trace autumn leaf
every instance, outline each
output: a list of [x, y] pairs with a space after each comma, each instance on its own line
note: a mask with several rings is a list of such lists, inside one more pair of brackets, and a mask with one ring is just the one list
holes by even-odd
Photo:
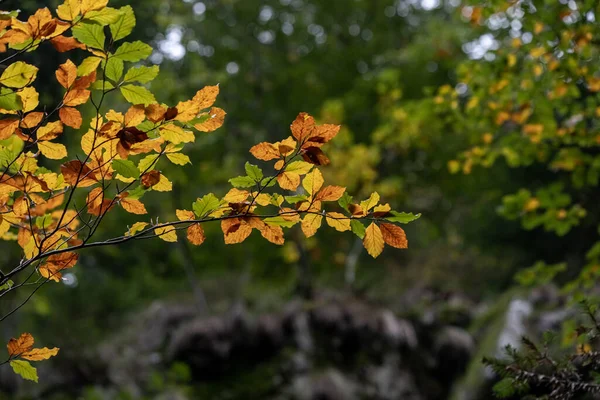
[[85, 45], [79, 42], [73, 37], [68, 37], [61, 35], [51, 38], [51, 43], [58, 52], [66, 52], [77, 48], [85, 50]]
[[314, 196], [321, 188], [324, 182], [322, 174], [319, 170], [315, 168], [309, 173], [305, 177], [302, 182], [302, 185], [309, 195]]
[[80, 112], [76, 108], [70, 107], [63, 107], [59, 109], [59, 117], [62, 122], [66, 125], [71, 127], [75, 129], [80, 129], [82, 122], [82, 117]]
[[326, 221], [328, 225], [341, 232], [347, 231], [351, 229], [350, 223], [350, 219], [346, 216], [340, 213], [335, 212], [331, 212], [326, 214]]
[[154, 229], [154, 234], [161, 239], [167, 242], [177, 242], [177, 237], [175, 227], [166, 225], [168, 226], [160, 226]]
[[326, 201], [336, 201], [340, 199], [345, 192], [346, 188], [338, 186], [326, 186], [318, 192], [316, 196], [315, 195], [315, 200]]
[[199, 223], [196, 223], [191, 225], [191, 226], [187, 228], [187, 239], [188, 239], [190, 243], [197, 246], [202, 244], [205, 240], [205, 235], [204, 231], [202, 227]]
[[243, 242], [252, 232], [252, 227], [247, 223], [243, 220], [238, 218], [231, 219], [226, 219], [221, 221], [221, 227], [224, 235], [224, 239], [226, 244], [235, 244]]
[[39, 348], [33, 349], [22, 354], [21, 353], [21, 358], [31, 361], [39, 361], [48, 359], [53, 356], [57, 355], [60, 349], [55, 347], [51, 349], [45, 347], [43, 348]]
[[19, 124], [19, 120], [17, 119], [5, 118], [7, 119], [1, 119], [0, 122], [0, 140], [8, 139], [15, 131], [18, 128]]
[[217, 107], [213, 107], [206, 115], [207, 119], [203, 122], [195, 124], [194, 128], [202, 132], [211, 132], [219, 128], [223, 125], [225, 116], [226, 115], [225, 111]]
[[37, 75], [38, 68], [21, 61], [17, 61], [6, 68], [0, 76], [0, 84], [8, 87], [17, 88], [22, 88], [34, 81]]
[[301, 228], [303, 232], [307, 238], [313, 236], [321, 226], [323, 216], [320, 214], [306, 214], [302, 220]]
[[55, 73], [57, 80], [61, 86], [67, 89], [71, 87], [75, 81], [77, 77], [77, 68], [71, 60], [67, 60], [67, 61], [59, 66]]
[[34, 341], [33, 336], [29, 333], [23, 333], [17, 339], [13, 338], [10, 339], [7, 345], [8, 351], [9, 356], [14, 357], [12, 356], [17, 356], [28, 351], [33, 347]]
[[325, 154], [320, 148], [313, 146], [302, 149], [301, 155], [305, 161], [309, 162], [316, 165], [328, 165], [330, 162], [329, 158]]
[[291, 125], [291, 130], [294, 137], [298, 142], [302, 142], [308, 138], [312, 133], [315, 126], [315, 121], [313, 117], [308, 114], [303, 112], [298, 115]]
[[408, 248], [408, 243], [406, 235], [403, 229], [398, 226], [391, 224], [385, 223], [381, 223], [380, 228], [384, 242], [393, 247], [403, 249]]
[[280, 156], [279, 152], [276, 147], [271, 144], [266, 142], [262, 142], [254, 146], [250, 149], [250, 153], [256, 158], [264, 161], [268, 161], [274, 159], [279, 158]]
[[143, 203], [142, 203], [138, 200], [126, 198], [121, 199], [120, 203], [123, 208], [129, 213], [142, 215], [143, 214], [147, 214], [147, 211]]
[[363, 241], [363, 244], [368, 253], [374, 258], [380, 255], [383, 250], [385, 245], [381, 230], [375, 223], [371, 223], [366, 229], [365, 234]]
[[217, 85], [215, 86], [207, 86], [197, 92], [195, 96], [193, 97], [193, 101], [196, 102], [200, 109], [204, 109], [212, 106], [216, 100], [219, 93], [219, 86]]

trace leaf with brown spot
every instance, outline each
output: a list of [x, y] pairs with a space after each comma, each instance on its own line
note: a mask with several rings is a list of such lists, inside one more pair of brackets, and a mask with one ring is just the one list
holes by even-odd
[[313, 164], [318, 165], [328, 165], [330, 162], [329, 158], [325, 154], [321, 149], [317, 147], [312, 146], [304, 149], [301, 154], [304, 160]]
[[9, 357], [17, 356], [28, 351], [32, 348], [34, 343], [34, 339], [32, 335], [28, 333], [22, 333], [17, 339], [13, 338], [10, 339], [7, 345]]
[[141, 176], [141, 182], [143, 186], [147, 188], [156, 185], [160, 180], [160, 172], [156, 170], [151, 170]]
[[211, 132], [219, 128], [223, 125], [226, 112], [220, 108], [216, 107], [212, 107], [209, 113], [202, 115], [208, 115], [208, 119], [206, 121], [194, 125], [195, 129], [202, 132]]
[[85, 164], [78, 160], [73, 160], [68, 162], [61, 165], [61, 172], [63, 176], [66, 183], [71, 186], [86, 187], [90, 186], [98, 182], [89, 166]]
[[147, 119], [154, 123], [161, 121], [167, 117], [166, 113], [171, 109], [166, 107], [162, 105], [158, 104], [151, 104], [145, 108], [145, 113]]

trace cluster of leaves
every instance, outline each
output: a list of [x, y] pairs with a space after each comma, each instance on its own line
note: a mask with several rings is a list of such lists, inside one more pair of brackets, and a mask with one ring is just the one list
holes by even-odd
[[583, 305], [588, 321], [580, 325], [573, 330], [572, 335], [577, 343], [575, 350], [565, 355], [556, 350], [556, 335], [549, 332], [545, 334], [541, 345], [537, 345], [527, 337], [522, 339], [523, 350], [518, 350], [508, 345], [505, 350], [506, 356], [501, 358], [485, 358], [484, 363], [491, 367], [502, 379], [494, 385], [494, 393], [501, 398], [512, 398], [566, 400], [583, 397], [587, 395], [596, 395], [600, 393], [600, 352], [596, 351], [600, 332], [600, 326], [597, 316], [597, 309], [584, 301]]
[[[504, 197], [500, 213], [510, 219], [520, 219], [524, 228], [530, 230], [538, 227], [562, 237], [581, 225], [589, 214], [595, 215], [597, 202], [589, 197], [590, 191], [600, 183], [600, 157], [597, 150], [600, 145], [599, 105], [600, 79], [597, 74], [600, 47], [595, 39], [600, 33], [595, 17], [600, 11], [596, 1], [584, 1], [567, 4], [559, 1], [539, 2], [516, 1], [512, 2], [492, 2], [484, 6], [477, 4], [463, 8], [462, 13], [481, 34], [492, 33], [497, 45], [485, 55], [488, 61], [472, 60], [462, 63], [458, 69], [458, 83], [456, 89], [447, 85], [440, 88], [433, 99], [437, 114], [453, 118], [465, 133], [471, 147], [447, 164], [451, 172], [469, 174], [475, 166], [490, 167], [500, 159], [511, 168], [539, 168], [541, 178], [515, 193]], [[597, 252], [590, 251], [585, 269], [594, 269], [600, 261]], [[585, 283], [579, 279], [571, 288], [578, 288]], [[519, 26], [517, 35], [511, 26]]]
[[33, 348], [34, 340], [33, 336], [28, 333], [22, 333], [18, 339], [13, 338], [7, 343], [8, 355], [8, 359], [2, 363], [9, 363], [13, 370], [23, 378], [37, 382], [38, 380], [37, 369], [31, 365], [28, 361], [39, 361], [49, 359], [49, 358], [58, 354], [59, 348]]
[[[63, 271], [76, 265], [80, 250], [89, 247], [114, 245], [132, 240], [158, 237], [167, 242], [177, 242], [177, 231], [184, 229], [190, 244], [201, 245], [206, 238], [202, 223], [219, 220], [226, 244], [242, 243], [255, 228], [267, 241], [280, 245], [284, 243], [284, 229], [299, 224], [306, 237], [314, 236], [324, 220], [337, 231], [351, 231], [359, 237], [370, 255], [377, 257], [386, 245], [405, 249], [408, 245], [404, 230], [395, 224], [411, 222], [420, 216], [393, 211], [388, 204], [380, 204], [380, 196], [375, 192], [365, 201], [355, 202], [342, 186], [326, 185], [319, 167], [329, 164], [329, 159], [321, 148], [336, 136], [340, 128], [336, 125], [318, 125], [307, 113], [301, 113], [291, 125], [291, 136], [277, 143], [260, 143], [251, 149], [251, 155], [262, 161], [275, 161], [272, 175], [266, 177], [260, 167], [246, 163], [246, 175], [231, 179], [232, 189], [222, 197], [209, 193], [193, 202], [189, 210], [177, 210], [178, 221], [159, 223], [158, 219], [136, 222], [121, 236], [98, 241], [91, 241], [105, 216], [119, 207], [130, 214], [143, 215], [148, 213], [141, 199], [147, 193], [172, 191], [172, 183], [156, 166], [164, 158], [176, 165], [184, 166], [191, 161], [182, 151], [185, 145], [195, 141], [197, 132], [211, 132], [222, 126], [226, 112], [213, 106], [219, 92], [219, 86], [208, 86], [198, 91], [192, 99], [170, 106], [160, 104], [145, 85], [158, 75], [158, 66], [128, 65], [144, 61], [152, 52], [151, 46], [139, 41], [118, 43], [132, 32], [136, 21], [131, 6], [115, 9], [107, 6], [108, 0], [67, 0], [56, 9], [56, 17], [46, 8], [38, 10], [23, 23], [16, 12], [0, 14], [0, 52], [13, 52], [1, 62], [6, 62], [49, 41], [58, 52], [82, 51], [90, 54], [77, 65], [68, 58], [55, 72], [56, 81], [65, 91], [61, 101], [53, 106], [39, 104], [39, 94], [34, 86], [39, 68], [21, 61], [12, 62], [0, 75], [0, 209], [0, 238], [16, 242], [23, 252], [21, 262], [10, 271], [0, 271], [0, 298], [19, 287], [35, 286], [28, 299], [48, 281], [60, 282]], [[28, 379], [37, 379], [34, 369], [15, 357], [35, 360], [56, 354], [57, 350], [31, 350], [33, 338], [26, 333], [9, 347], [9, 362], [15, 371]], [[67, 147], [57, 141], [67, 128], [78, 130], [85, 125], [81, 136], [79, 152], [69, 154]], [[131, 105], [123, 112], [104, 108], [107, 97], [112, 92], [119, 93]], [[92, 106], [95, 114], [86, 125], [78, 108], [86, 103]], [[51, 161], [65, 159], [55, 171]], [[19, 306], [0, 318], [4, 319], [17, 310]]]

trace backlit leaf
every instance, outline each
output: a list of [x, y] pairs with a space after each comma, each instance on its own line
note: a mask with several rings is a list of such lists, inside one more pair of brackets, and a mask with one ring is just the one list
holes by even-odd
[[256, 181], [248, 176], [240, 176], [233, 178], [229, 179], [229, 183], [230, 182], [232, 186], [239, 188], [247, 188], [256, 185]]
[[63, 107], [59, 109], [59, 117], [62, 123], [73, 128], [78, 129], [81, 127], [82, 121], [82, 117], [80, 112], [76, 108], [70, 107]]
[[161, 226], [154, 229], [154, 233], [161, 239], [167, 242], [175, 242], [177, 241], [177, 237], [175, 227], [171, 226]]
[[142, 204], [139, 200], [131, 199], [125, 196], [120, 202], [121, 205], [127, 212], [140, 215], [147, 214], [147, 211], [143, 203]]
[[411, 222], [420, 218], [421, 214], [417, 214], [402, 212], [391, 211], [392, 216], [386, 217], [385, 216], [385, 220], [392, 222], [403, 223], [407, 223]]
[[374, 258], [380, 255], [384, 248], [385, 244], [380, 228], [374, 223], [372, 223], [366, 228], [365, 235], [363, 240], [363, 244], [368, 253]]
[[341, 232], [347, 231], [351, 229], [350, 220], [348, 217], [340, 213], [335, 212], [331, 212], [326, 214], [326, 221], [328, 225]]
[[84, 59], [77, 69], [77, 76], [86, 76], [97, 70], [98, 67], [103, 59], [93, 56], [92, 57], [88, 57]]
[[398, 226], [391, 224], [385, 223], [381, 223], [380, 228], [384, 242], [393, 247], [403, 249], [408, 248], [408, 243], [406, 235], [403, 229]]
[[148, 57], [152, 52], [152, 47], [147, 44], [140, 41], [136, 41], [132, 42], [126, 42], [121, 45], [115, 52], [113, 56], [118, 59], [125, 61], [134, 62], [140, 61]]
[[118, 159], [112, 161], [112, 166], [115, 171], [121, 175], [126, 178], [134, 178], [136, 179], [140, 177], [140, 173], [138, 169], [132, 161], [128, 160], [122, 160]]
[[177, 165], [185, 165], [189, 163], [191, 163], [190, 159], [187, 155], [179, 153], [170, 153], [172, 154], [167, 154], [167, 158], [173, 163]]
[[246, 162], [245, 167], [245, 169], [247, 176], [258, 182], [259, 181], [263, 178], [263, 173], [261, 169], [257, 166], [249, 163], [250, 162]]
[[107, 62], [104, 70], [105, 76], [115, 82], [118, 82], [121, 78], [123, 74], [124, 69], [124, 65], [123, 60], [116, 58], [110, 57]]
[[81, 22], [76, 25], [72, 30], [73, 36], [80, 42], [92, 48], [101, 50], [104, 49], [105, 40], [105, 36], [104, 31], [102, 26], [98, 24], [86, 22]]
[[356, 219], [352, 219], [350, 223], [352, 232], [357, 235], [362, 240], [365, 236], [365, 231], [366, 231], [365, 227], [362, 222]]
[[154, 95], [147, 89], [145, 87], [132, 85], [125, 85], [120, 87], [120, 90], [125, 99], [132, 104], [141, 104], [148, 105], [156, 102]]
[[21, 358], [31, 361], [39, 361], [48, 359], [53, 356], [57, 355], [59, 351], [59, 348], [54, 348], [50, 349], [46, 347], [40, 348], [33, 349], [22, 354], [21, 353]]
[[0, 84], [13, 88], [22, 88], [34, 81], [37, 75], [38, 68], [21, 61], [17, 61], [6, 68], [0, 76]]
[[323, 216], [320, 214], [306, 214], [302, 220], [301, 228], [303, 232], [307, 238], [313, 236], [321, 226]]
[[133, 10], [131, 6], [124, 6], [119, 9], [121, 15], [119, 19], [115, 22], [109, 25], [109, 26], [113, 40], [116, 41], [124, 38], [129, 35], [132, 31], [136, 24], [135, 16]]
[[29, 333], [22, 333], [17, 339], [13, 338], [10, 339], [7, 345], [8, 352], [9, 356], [17, 356], [28, 351], [33, 347], [34, 341], [33, 336]]
[[160, 68], [156, 65], [150, 67], [142, 66], [130, 68], [125, 75], [124, 82], [135, 82], [146, 83], [152, 81], [158, 74]]
[[319, 169], [315, 168], [309, 173], [305, 177], [302, 182], [302, 185], [309, 195], [315, 195], [321, 188], [324, 182], [323, 177]]
[[187, 239], [188, 239], [190, 243], [197, 246], [202, 244], [205, 240], [205, 234], [203, 229], [201, 225], [197, 223], [196, 223], [187, 228]]
[[220, 206], [220, 201], [214, 194], [210, 193], [193, 203], [193, 209], [195, 214], [199, 217], [203, 217], [209, 214]]
[[38, 379], [37, 370], [29, 362], [22, 360], [11, 360], [10, 365], [14, 372], [19, 375], [24, 379], [33, 381], [37, 383]]
[[65, 146], [59, 143], [55, 143], [46, 141], [38, 142], [38, 148], [43, 155], [48, 158], [58, 160], [67, 157], [67, 150]]

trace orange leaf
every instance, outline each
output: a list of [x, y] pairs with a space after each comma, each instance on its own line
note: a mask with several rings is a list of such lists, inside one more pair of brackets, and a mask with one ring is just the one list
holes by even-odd
[[75, 106], [83, 104], [88, 100], [91, 92], [89, 90], [81, 89], [75, 89], [68, 92], [65, 96], [63, 100], [64, 105], [71, 106]]
[[76, 129], [80, 128], [82, 123], [82, 117], [80, 112], [76, 109], [72, 107], [62, 107], [59, 111], [59, 116], [61, 121], [66, 125]]
[[38, 140], [46, 141], [54, 139], [58, 137], [63, 131], [63, 124], [59, 121], [55, 121], [45, 125], [41, 127], [37, 130], [37, 136]]
[[201, 245], [205, 240], [205, 234], [203, 229], [201, 225], [197, 223], [192, 225], [187, 229], [187, 240], [194, 245]]
[[338, 186], [326, 186], [318, 192], [316, 196], [315, 195], [315, 200], [326, 201], [335, 201], [339, 200], [346, 190], [346, 188]]
[[58, 52], [64, 52], [72, 50], [77, 48], [85, 50], [85, 45], [79, 42], [73, 37], [66, 37], [61, 35], [55, 37], [51, 39], [51, 43]]
[[144, 121], [145, 117], [145, 110], [143, 106], [139, 105], [136, 105], [129, 108], [124, 117], [124, 125], [127, 127], [132, 127], [136, 126], [140, 124]]
[[120, 203], [123, 208], [130, 213], [135, 214], [147, 214], [147, 211], [143, 203], [142, 203], [138, 200], [123, 198]]
[[383, 250], [385, 245], [381, 230], [375, 223], [371, 223], [366, 229], [364, 238], [363, 239], [363, 244], [368, 253], [374, 258], [380, 255]]
[[38, 126], [44, 116], [44, 112], [29, 112], [23, 119], [21, 123], [21, 127], [32, 129]]
[[90, 186], [98, 182], [89, 166], [85, 164], [78, 160], [73, 160], [61, 165], [61, 172], [63, 176], [66, 183], [71, 186], [86, 187]]
[[196, 129], [202, 132], [211, 132], [219, 128], [223, 125], [226, 112], [220, 108], [216, 107], [212, 107], [209, 113], [205, 113], [201, 115], [209, 115], [208, 120], [198, 124], [193, 125]]
[[312, 133], [315, 126], [315, 122], [313, 117], [306, 113], [302, 111], [296, 118], [291, 125], [291, 130], [292, 134], [298, 142], [302, 142], [311, 136]]
[[159, 104], [150, 104], [150, 105], [146, 107], [145, 112], [147, 119], [154, 123], [156, 123], [164, 119], [168, 109], [164, 106]]
[[71, 87], [77, 78], [77, 68], [75, 64], [71, 60], [67, 60], [67, 61], [59, 66], [55, 73], [57, 80], [61, 86], [67, 89]]
[[15, 119], [4, 119], [0, 120], [0, 140], [3, 140], [8, 138], [14, 133], [17, 128], [19, 124], [19, 120]]
[[247, 237], [251, 234], [252, 228], [249, 224], [242, 220], [238, 218], [231, 219], [221, 220], [221, 227], [224, 234], [224, 239], [226, 244], [234, 244], [243, 242]]
[[245, 190], [240, 190], [236, 188], [232, 188], [224, 197], [223, 200], [224, 200], [229, 203], [240, 203], [246, 200], [250, 194], [251, 193]]
[[279, 153], [275, 146], [270, 143], [266, 142], [262, 142], [254, 146], [250, 149], [250, 153], [256, 158], [265, 161], [267, 161], [281, 157]]
[[324, 124], [316, 126], [308, 140], [303, 147], [319, 147], [328, 142], [335, 137], [338, 133], [340, 129], [340, 125]]
[[28, 333], [22, 333], [18, 339], [12, 338], [9, 341], [7, 345], [9, 356], [14, 357], [12, 356], [17, 356], [30, 350], [34, 343], [34, 339], [32, 335]]
[[406, 235], [402, 228], [393, 224], [385, 223], [381, 223], [380, 227], [383, 239], [387, 244], [393, 247], [403, 249], [408, 248], [408, 243]]
[[200, 105], [197, 101], [193, 100], [183, 102], [179, 102], [176, 107], [176, 115], [172, 119], [183, 122], [189, 122], [197, 116], [201, 109]]
[[141, 176], [141, 182], [143, 186], [147, 187], [151, 187], [157, 184], [160, 180], [160, 172], [156, 170], [151, 170]]
[[197, 92], [193, 99], [198, 105], [200, 109], [204, 109], [212, 106], [214, 103], [219, 92], [219, 86], [217, 85], [215, 86], [207, 86]]

